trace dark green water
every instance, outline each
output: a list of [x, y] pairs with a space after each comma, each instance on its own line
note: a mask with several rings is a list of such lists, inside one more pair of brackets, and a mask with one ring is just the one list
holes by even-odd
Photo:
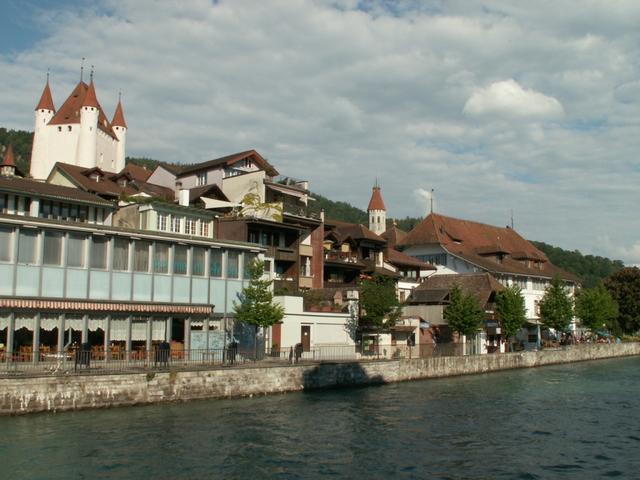
[[326, 391], [244, 399], [0, 418], [0, 478], [24, 479], [181, 478], [355, 478], [528, 479], [547, 478], [640, 478], [640, 358], [633, 358], [365, 388]]

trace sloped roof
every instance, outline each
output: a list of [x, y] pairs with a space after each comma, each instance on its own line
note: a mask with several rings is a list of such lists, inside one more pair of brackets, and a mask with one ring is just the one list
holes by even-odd
[[115, 133], [95, 95], [95, 89], [92, 82], [91, 87], [81, 80], [77, 85], [69, 96], [60, 108], [55, 114], [48, 125], [57, 125], [76, 124], [80, 123], [80, 111], [83, 106], [92, 106], [98, 109], [98, 128], [108, 135], [117, 140]]
[[143, 167], [136, 165], [132, 163], [128, 163], [116, 176], [118, 176], [124, 173], [129, 173], [132, 179], [141, 182], [146, 182], [153, 172]]
[[15, 173], [20, 176], [24, 176], [24, 173], [16, 166], [14, 158], [13, 149], [12, 145], [10, 143], [6, 149], [4, 157], [2, 162], [0, 166], [5, 167], [13, 167]]
[[189, 190], [189, 202], [192, 203], [196, 200], [203, 196], [217, 200], [228, 202], [230, 201], [217, 184], [213, 184], [193, 188]]
[[113, 207], [112, 203], [88, 192], [74, 188], [61, 186], [17, 177], [0, 177], [0, 190], [9, 191], [17, 193], [27, 193], [47, 198], [81, 202]]
[[387, 244], [390, 248], [394, 248], [398, 244], [406, 237], [407, 233], [397, 227], [398, 226], [394, 223], [391, 227], [385, 230], [380, 236], [386, 240]]
[[392, 248], [388, 248], [387, 252], [387, 260], [392, 264], [396, 266], [408, 266], [418, 268], [422, 270], [436, 270], [436, 267], [428, 263], [421, 261], [414, 257], [407, 255]]
[[330, 225], [334, 225], [332, 229], [327, 228], [327, 234], [333, 231], [334, 237], [340, 244], [349, 238], [355, 241], [367, 240], [383, 244], [387, 241], [367, 228], [364, 225], [332, 220], [325, 223], [325, 226]]
[[55, 111], [55, 107], [53, 101], [51, 92], [48, 79], [44, 88], [40, 99], [35, 109], [36, 111], [44, 109], [47, 110]]
[[374, 210], [382, 210], [387, 211], [381, 195], [379, 186], [374, 186], [372, 191], [372, 195], [370, 201], [368, 205], [367, 211]]
[[251, 157], [261, 168], [265, 170], [268, 175], [273, 176], [277, 176], [278, 174], [277, 170], [254, 149], [233, 154], [208, 161], [184, 167], [178, 175], [181, 176], [202, 170], [218, 166], [230, 166], [240, 161]]
[[[144, 193], [150, 196], [173, 201], [175, 195], [172, 189], [136, 180], [130, 170], [125, 172], [126, 168], [117, 174], [113, 175], [106, 175], [97, 167], [90, 169], [84, 167], [57, 162], [51, 172], [50, 178], [56, 170], [60, 171], [71, 181], [83, 190], [107, 197], [118, 197], [123, 194], [128, 196], [132, 196]], [[114, 180], [124, 175], [134, 179], [123, 187]], [[100, 181], [92, 180], [89, 175], [94, 172], [102, 174]]]
[[[509, 227], [499, 227], [472, 221], [454, 218], [432, 213], [405, 236], [398, 245], [401, 248], [420, 245], [440, 245], [450, 253], [460, 257], [490, 272], [510, 274], [518, 274], [542, 277], [552, 277], [558, 274], [565, 280], [577, 282], [577, 277], [553, 265], [544, 253]], [[538, 260], [533, 264], [528, 264], [527, 260]], [[503, 257], [500, 261], [496, 261], [496, 256]]]
[[486, 305], [489, 301], [492, 294], [502, 291], [505, 287], [500, 284], [490, 273], [469, 273], [467, 274], [437, 275], [433, 275], [427, 278], [419, 285], [414, 289], [411, 295], [417, 294], [413, 301], [417, 299], [422, 295], [430, 295], [428, 294], [422, 294], [419, 292], [437, 291], [435, 292], [449, 291], [457, 284], [466, 294], [472, 294], [477, 298], [481, 305]]

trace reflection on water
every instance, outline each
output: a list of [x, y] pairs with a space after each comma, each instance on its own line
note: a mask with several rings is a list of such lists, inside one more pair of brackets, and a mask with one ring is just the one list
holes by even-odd
[[332, 390], [243, 399], [0, 418], [0, 478], [254, 478], [404, 478], [480, 479], [497, 478], [637, 478], [640, 465], [637, 452], [640, 447], [640, 359], [630, 358], [465, 377], [350, 389]]

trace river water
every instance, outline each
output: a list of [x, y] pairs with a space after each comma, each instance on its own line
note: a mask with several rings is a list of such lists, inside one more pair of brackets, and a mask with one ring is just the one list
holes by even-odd
[[318, 391], [266, 397], [112, 409], [0, 418], [0, 478], [26, 479], [127, 478], [145, 479], [188, 478], [262, 479], [267, 478], [349, 478], [532, 479], [545, 478], [582, 479], [614, 477], [640, 478], [640, 358], [630, 358], [362, 388]]

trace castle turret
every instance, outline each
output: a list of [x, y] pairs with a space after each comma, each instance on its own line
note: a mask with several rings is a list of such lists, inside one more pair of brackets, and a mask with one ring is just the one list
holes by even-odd
[[127, 127], [126, 121], [125, 121], [121, 99], [119, 99], [111, 124], [118, 139], [115, 167], [115, 171], [118, 172], [125, 168], [125, 151]]
[[373, 188], [372, 195], [367, 210], [369, 217], [369, 229], [378, 235], [380, 235], [384, 233], [386, 229], [386, 210], [377, 181]]
[[48, 158], [50, 155], [49, 146], [50, 138], [48, 125], [55, 113], [55, 109], [49, 84], [48, 75], [47, 81], [39, 101], [35, 109], [35, 124], [30, 166], [30, 173], [33, 178], [38, 179], [45, 179], [49, 173], [49, 165]]
[[18, 170], [15, 164], [12, 146], [13, 145], [9, 144], [6, 149], [3, 161], [0, 165], [0, 176], [22, 176], [22, 171]]
[[97, 143], [97, 136], [99, 113], [99, 104], [96, 96], [94, 84], [92, 80], [88, 87], [80, 108], [80, 132], [78, 144], [78, 152], [76, 162], [77, 165], [89, 168], [97, 166], [103, 168], [96, 159]]

